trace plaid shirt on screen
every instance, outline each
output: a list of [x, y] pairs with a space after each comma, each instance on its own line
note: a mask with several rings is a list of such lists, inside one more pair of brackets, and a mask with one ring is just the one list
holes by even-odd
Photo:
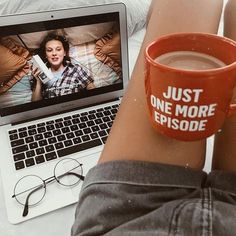
[[69, 63], [66, 67], [62, 74], [61, 78], [55, 81], [51, 86], [47, 87], [45, 86], [43, 93], [43, 97], [46, 98], [52, 98], [54, 97], [66, 95], [79, 92], [80, 90], [85, 89], [86, 89], [87, 85], [93, 82], [93, 79], [80, 65], [74, 64]]

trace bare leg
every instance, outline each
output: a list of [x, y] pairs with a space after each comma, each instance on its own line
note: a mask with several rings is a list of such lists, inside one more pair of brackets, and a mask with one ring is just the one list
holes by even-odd
[[[236, 117], [232, 117], [227, 119], [221, 131], [215, 136], [215, 140], [213, 157], [213, 161], [212, 168], [215, 169], [227, 170], [232, 171], [236, 171]], [[235, 15], [236, 9], [236, 0], [229, 0], [225, 8], [224, 17], [224, 35], [229, 38], [236, 40], [236, 13]], [[236, 103], [236, 88], [232, 102]]]
[[225, 36], [234, 40], [236, 40], [236, 28], [235, 30], [236, 22], [236, 14], [235, 16], [236, 10], [236, 1], [234, 0], [228, 0], [228, 1], [225, 8], [224, 17], [224, 36]]
[[101, 157], [100, 162], [115, 160], [139, 160], [179, 165], [199, 169], [203, 168], [205, 157], [205, 141], [189, 142], [181, 142], [163, 136], [154, 131], [150, 125], [148, 118], [146, 104], [144, 89], [144, 49], [149, 43], [162, 35], [177, 32], [190, 32], [194, 31], [216, 33], [218, 28], [219, 21], [222, 9], [222, 0], [174, 0], [170, 1], [162, 0], [153, 0], [152, 7], [150, 10], [149, 21], [147, 28], [147, 32], [129, 85], [119, 111]]

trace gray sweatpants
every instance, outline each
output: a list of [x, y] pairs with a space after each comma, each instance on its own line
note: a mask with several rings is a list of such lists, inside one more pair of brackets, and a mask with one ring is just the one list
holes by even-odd
[[213, 172], [208, 175], [202, 171], [196, 171], [182, 167], [152, 163], [144, 162], [116, 161], [98, 165], [91, 170], [86, 177], [80, 196], [80, 199], [77, 207], [75, 220], [72, 230], [72, 236], [105, 235], [138, 236], [167, 235], [206, 236], [204, 235], [223, 236], [236, 236], [236, 173], [217, 171]]

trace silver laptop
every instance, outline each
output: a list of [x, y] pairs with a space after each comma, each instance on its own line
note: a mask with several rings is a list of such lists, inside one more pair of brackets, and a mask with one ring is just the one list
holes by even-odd
[[[128, 63], [126, 17], [125, 6], [121, 4], [110, 4], [106, 5], [78, 8], [0, 17], [0, 34], [2, 45], [6, 48], [10, 45], [15, 44], [17, 48], [26, 48], [32, 57], [27, 57], [31, 69], [37, 61], [31, 58], [39, 52], [38, 48], [43, 37], [51, 33], [56, 33], [62, 36], [69, 42], [70, 48], [69, 52], [72, 65], [79, 65], [93, 81], [94, 87], [90, 89], [72, 89], [66, 93], [60, 93], [51, 97], [43, 96], [39, 99], [33, 100], [33, 91], [37, 80], [32, 75], [32, 70], [26, 70], [19, 74], [18, 81], [5, 92], [0, 93], [0, 164], [6, 207], [9, 221], [14, 224], [18, 223], [74, 203], [78, 201], [80, 189], [85, 175], [97, 162], [108, 135], [120, 103], [123, 93], [128, 81]], [[20, 50], [16, 51], [10, 46], [9, 51], [18, 56]], [[4, 87], [8, 81], [0, 85]], [[42, 77], [47, 76], [47, 71]], [[40, 61], [36, 66], [40, 67]], [[10, 76], [16, 78], [15, 74]]]

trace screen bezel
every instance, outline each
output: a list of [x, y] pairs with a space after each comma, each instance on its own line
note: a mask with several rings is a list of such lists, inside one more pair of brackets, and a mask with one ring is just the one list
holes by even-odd
[[0, 36], [12, 35], [42, 31], [76, 26], [89, 24], [106, 22], [114, 20], [117, 16], [119, 22], [121, 46], [122, 81], [122, 83], [120, 83], [83, 92], [75, 99], [74, 95], [67, 96], [56, 98], [52, 100], [44, 100], [37, 102], [24, 104], [12, 107], [4, 108], [0, 109], [0, 125], [16, 122], [20, 122], [42, 116], [51, 115], [54, 111], [61, 112], [72, 109], [83, 107], [91, 104], [95, 104], [121, 97], [125, 88], [127, 87], [129, 73], [128, 70], [128, 55], [127, 34], [126, 13], [124, 4], [120, 3], [115, 4], [99, 5], [96, 6], [83, 7], [42, 12], [15, 15], [3, 17], [0, 24]]

